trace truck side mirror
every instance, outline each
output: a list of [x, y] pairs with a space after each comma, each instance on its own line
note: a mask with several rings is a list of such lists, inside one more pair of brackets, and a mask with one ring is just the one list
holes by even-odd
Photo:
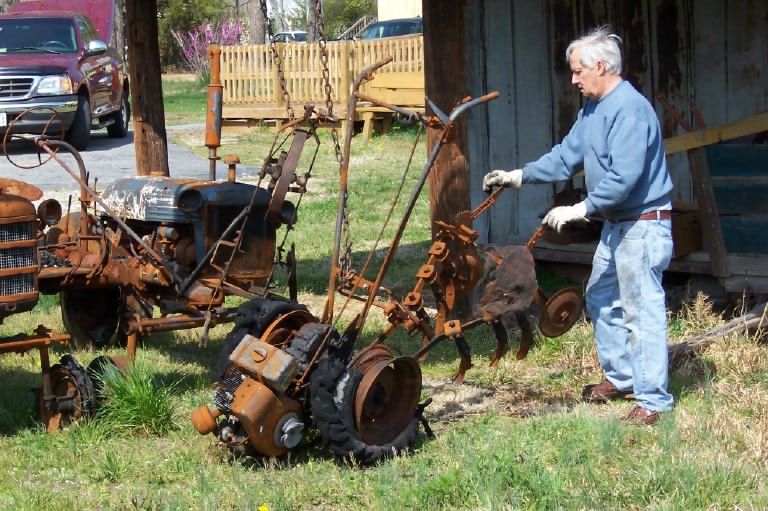
[[107, 50], [107, 45], [103, 40], [94, 39], [89, 42], [86, 49], [86, 54], [93, 55], [101, 53], [105, 53]]

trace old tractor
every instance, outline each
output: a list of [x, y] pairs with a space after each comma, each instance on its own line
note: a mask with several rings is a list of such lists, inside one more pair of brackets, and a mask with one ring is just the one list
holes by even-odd
[[[51, 336], [41, 327], [38, 336], [15, 338], [0, 343], [0, 352], [41, 348], [44, 382], [37, 407], [50, 430], [92, 412], [90, 404], [96, 377], [107, 363], [123, 367], [126, 360], [98, 358], [91, 368], [82, 368], [70, 354], [49, 368], [47, 348], [52, 342], [69, 343], [73, 348], [128, 345], [127, 360], [133, 360], [139, 337], [156, 332], [203, 327], [200, 344], [205, 347], [209, 327], [236, 319], [238, 308], [226, 306], [225, 297], [230, 295], [288, 303], [296, 295], [293, 247], [287, 248], [288, 232], [297, 220], [297, 205], [306, 191], [319, 141], [315, 131], [324, 118], [308, 106], [303, 115], [282, 126], [254, 184], [237, 181], [237, 157], [227, 157], [227, 178], [216, 180], [216, 150], [220, 142], [221, 118], [210, 114], [205, 141], [210, 150], [209, 180], [175, 178], [163, 175], [135, 176], [116, 180], [97, 193], [79, 154], [69, 144], [46, 135], [19, 135], [14, 128], [30, 110], [10, 122], [4, 141], [23, 137], [37, 145], [42, 163], [53, 159], [79, 184], [80, 194], [75, 206], [48, 199], [33, 207], [43, 192], [31, 185], [10, 179], [0, 181], [0, 252], [3, 264], [0, 275], [0, 318], [33, 308], [40, 294], [60, 294], [62, 317], [68, 336]], [[288, 269], [289, 297], [274, 296], [271, 284], [276, 263]], [[211, 85], [212, 113], [221, 113], [221, 83]], [[75, 170], [61, 155], [70, 152], [78, 166]], [[219, 63], [218, 49], [212, 48], [211, 62]], [[314, 146], [309, 158], [301, 159], [304, 148]], [[16, 166], [26, 168], [8, 157]]]
[[[525, 357], [535, 335], [527, 313], [533, 302], [543, 296], [538, 288], [530, 246], [484, 247], [476, 243], [480, 233], [472, 229], [472, 221], [495, 202], [502, 189], [498, 189], [473, 211], [458, 213], [452, 222], [437, 222], [437, 233], [415, 278], [415, 286], [400, 299], [383, 286], [384, 277], [395, 256], [400, 239], [437, 156], [461, 115], [470, 108], [496, 98], [498, 93], [463, 100], [447, 115], [430, 102], [434, 116], [427, 117], [360, 95], [360, 85], [373, 77], [372, 73], [391, 59], [367, 67], [355, 80], [349, 106], [341, 163], [335, 240], [326, 303], [322, 317], [317, 318], [300, 304], [264, 299], [254, 300], [242, 306], [219, 360], [220, 377], [213, 399], [213, 407], [203, 406], [192, 412], [192, 421], [201, 434], [211, 434], [234, 453], [277, 457], [298, 446], [306, 429], [313, 426], [335, 454], [368, 464], [406, 449], [414, 441], [420, 421], [430, 431], [422, 412], [429, 401], [421, 403], [422, 383], [420, 363], [442, 340], [454, 341], [461, 359], [454, 381], [461, 382], [471, 365], [469, 345], [463, 333], [485, 324], [497, 338], [497, 348], [490, 364], [495, 365], [508, 350], [508, 329], [517, 326], [522, 333], [517, 358]], [[349, 195], [347, 184], [353, 115], [357, 99], [364, 99], [442, 131], [431, 151], [384, 258], [373, 278], [366, 278], [375, 247], [361, 269], [351, 268], [349, 244], [343, 245]], [[371, 307], [380, 309], [391, 325], [365, 347], [358, 346]], [[572, 325], [579, 313], [580, 300], [555, 303], [558, 311], [549, 310], [561, 323], [549, 326], [560, 333]], [[407, 355], [397, 353], [386, 342], [398, 328], [422, 339], [420, 348]], [[455, 319], [457, 301], [474, 293], [479, 299], [470, 319]], [[340, 314], [352, 302], [363, 304], [343, 330], [339, 325]], [[425, 288], [431, 289], [437, 312], [430, 315], [424, 299]], [[337, 293], [345, 300], [338, 311], [335, 302]]]

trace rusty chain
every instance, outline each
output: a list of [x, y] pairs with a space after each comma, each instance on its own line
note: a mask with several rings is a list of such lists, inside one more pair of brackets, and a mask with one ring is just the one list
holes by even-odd
[[288, 91], [283, 68], [283, 63], [276, 44], [274, 40], [271, 24], [268, 17], [267, 0], [260, 0], [260, 5], [264, 20], [271, 51], [277, 70], [281, 89], [282, 97], [286, 104], [286, 109], [289, 119], [293, 120], [295, 116], [291, 103], [290, 95]]
[[[334, 123], [333, 108], [332, 87], [330, 78], [328, 50], [321, 2], [319, 0], [315, 5], [317, 17], [317, 24], [318, 38], [320, 53], [320, 59], [322, 67], [322, 79], [325, 95], [325, 100], [327, 115], [330, 121]], [[342, 232], [344, 239], [344, 248], [339, 257], [339, 265], [340, 271], [337, 278], [342, 278], [351, 268], [351, 238], [349, 222], [349, 212], [348, 201], [344, 201], [346, 205], [343, 214]], [[331, 128], [331, 136], [334, 146], [336, 159], [340, 167], [344, 165], [342, 152], [339, 140], [337, 129], [334, 124]]]

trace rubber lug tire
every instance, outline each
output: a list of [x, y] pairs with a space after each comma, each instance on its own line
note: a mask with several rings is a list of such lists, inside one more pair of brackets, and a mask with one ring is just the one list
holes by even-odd
[[[370, 445], [361, 440], [354, 422], [354, 398], [357, 387], [362, 377], [362, 373], [347, 370], [345, 363], [340, 359], [324, 356], [310, 377], [310, 398], [312, 418], [320, 434], [335, 454], [344, 458], [352, 459], [363, 465], [369, 465], [404, 451], [414, 442], [418, 431], [419, 419], [416, 415], [405, 428], [389, 443], [382, 445]], [[335, 400], [335, 396], [341, 396], [341, 403]]]

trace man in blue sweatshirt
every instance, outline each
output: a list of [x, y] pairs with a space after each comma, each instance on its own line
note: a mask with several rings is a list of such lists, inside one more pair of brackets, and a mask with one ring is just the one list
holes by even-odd
[[626, 418], [629, 422], [652, 424], [658, 421], [660, 414], [672, 408], [673, 398], [668, 391], [668, 363], [665, 295], [662, 285], [662, 273], [668, 266], [672, 253], [670, 192], [673, 185], [667, 169], [661, 131], [654, 109], [647, 100], [622, 78], [621, 39], [602, 26], [572, 42], [567, 49], [566, 56], [572, 71], [572, 82], [587, 99], [569, 133], [549, 153], [517, 170], [493, 170], [484, 177], [484, 189], [489, 190], [495, 186], [519, 187], [524, 183], [544, 183], [566, 180], [583, 167], [587, 192], [586, 199], [574, 205], [555, 207], [545, 215], [543, 222], [558, 231], [568, 222], [587, 221], [587, 217], [601, 216], [604, 222], [586, 292], [587, 308], [593, 323], [598, 354], [605, 376], [603, 382], [585, 387], [582, 393], [584, 400], [602, 402], [634, 396], [636, 404]]

